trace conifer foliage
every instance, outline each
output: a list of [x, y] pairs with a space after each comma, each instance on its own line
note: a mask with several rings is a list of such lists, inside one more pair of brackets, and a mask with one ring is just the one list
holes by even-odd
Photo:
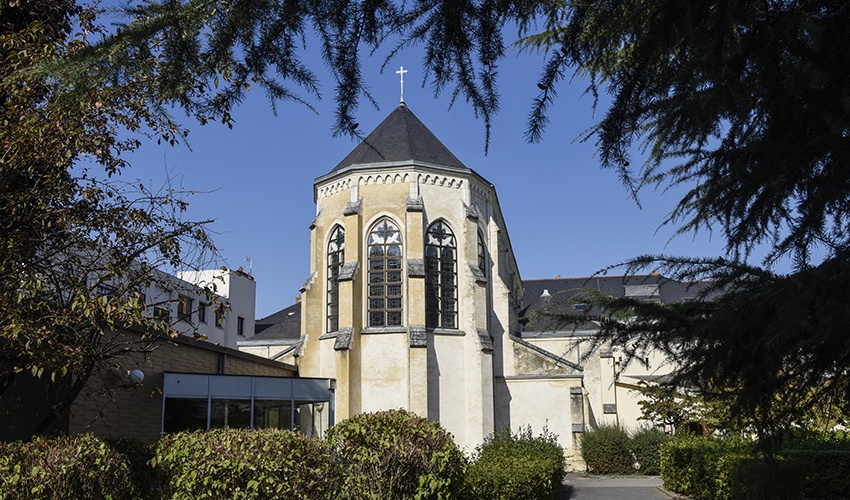
[[[111, 243], [122, 239], [116, 212], [104, 209], [118, 193], [92, 184], [71, 169], [82, 156], [90, 157], [113, 175], [126, 166], [121, 154], [139, 144], [119, 131], [144, 132], [174, 145], [187, 131], [167, 113], [176, 108], [202, 123], [217, 121], [232, 126], [231, 111], [252, 87], [266, 92], [273, 105], [288, 100], [305, 103], [320, 96], [318, 75], [301, 57], [315, 42], [334, 79], [337, 134], [357, 134], [355, 114], [361, 100], [374, 103], [361, 74], [362, 57], [384, 46], [390, 56], [411, 45], [424, 48], [424, 72], [435, 91], [468, 101], [488, 129], [499, 106], [498, 69], [516, 32], [519, 49], [541, 55], [541, 79], [532, 93], [527, 138], [541, 140], [559, 88], [572, 75], [587, 79], [591, 94], [612, 96], [599, 121], [584, 136], [597, 144], [602, 167], [614, 170], [637, 201], [645, 188], [685, 187], [685, 193], [665, 221], [682, 233], [717, 231], [726, 241], [725, 255], [694, 259], [652, 254], [626, 262], [627, 272], [655, 268], [676, 279], [713, 279], [703, 301], [670, 308], [597, 297], [604, 336], [634, 353], [647, 348], [664, 347], [683, 365], [682, 377], [709, 393], [733, 397], [738, 409], [759, 418], [765, 428], [793, 420], [819, 399], [845, 405], [850, 397], [847, 280], [850, 275], [850, 173], [850, 6], [844, 0], [650, 0], [598, 1], [418, 0], [413, 2], [280, 0], [133, 0], [117, 12], [119, 26], [102, 27], [102, 11], [71, 0], [4, 0], [0, 17], [2, 153], [0, 159], [3, 215], [2, 312], [14, 315], [47, 285], [20, 286], [21, 276], [44, 276], [35, 263], [67, 242], [67, 234], [104, 234]], [[168, 244], [149, 244], [175, 262], [176, 234], [209, 243], [198, 228], [148, 219], [146, 227]], [[18, 353], [53, 338], [44, 332], [27, 339], [27, 322], [3, 329], [4, 348]], [[68, 361], [13, 361], [14, 367], [61, 374]], [[764, 261], [751, 263], [750, 254], [759, 245], [770, 249]], [[776, 265], [785, 258], [794, 262], [791, 273], [779, 273]], [[40, 308], [34, 317], [49, 318]]]

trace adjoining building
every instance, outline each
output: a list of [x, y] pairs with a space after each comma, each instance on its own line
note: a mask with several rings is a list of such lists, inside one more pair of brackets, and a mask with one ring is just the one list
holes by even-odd
[[[216, 270], [180, 273], [178, 277], [158, 272], [156, 282], [133, 292], [145, 306], [143, 313], [168, 323], [176, 335], [158, 337], [151, 341], [143, 339], [145, 332], [134, 326], [105, 333], [102, 341], [126, 348], [127, 352], [96, 369], [69, 410], [60, 415], [48, 432], [92, 432], [100, 436], [118, 436], [154, 442], [164, 433], [186, 430], [203, 430], [219, 427], [238, 427], [298, 429], [309, 435], [319, 435], [334, 422], [334, 380], [298, 377], [298, 367], [235, 350], [237, 339], [250, 339], [254, 333], [255, 284], [251, 275], [238, 271]], [[0, 409], [0, 439], [6, 441], [28, 438], [44, 415], [51, 411], [49, 394], [65, 390], [71, 380], [42, 380], [20, 372], [4, 383]], [[96, 293], [117, 294], [120, 287], [115, 284], [94, 285]], [[215, 283], [214, 295], [205, 292]]]

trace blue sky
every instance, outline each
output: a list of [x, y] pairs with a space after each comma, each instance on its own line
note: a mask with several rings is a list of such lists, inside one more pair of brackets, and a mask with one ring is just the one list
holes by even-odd
[[[459, 101], [450, 109], [449, 94], [436, 98], [428, 85], [423, 88], [419, 55], [409, 51], [395, 56], [384, 73], [379, 73], [384, 51], [364, 63], [363, 75], [380, 107], [378, 111], [364, 101], [357, 114], [362, 132], [367, 135], [399, 103], [399, 79], [395, 72], [401, 64], [410, 71], [405, 76], [405, 100], [408, 106], [459, 159], [495, 185], [523, 279], [588, 276], [603, 267], [646, 252], [701, 256], [721, 254], [723, 243], [719, 234], [683, 235], [668, 243], [674, 228], [658, 227], [677, 200], [676, 193], [643, 192], [641, 209], [633, 202], [613, 171], [600, 170], [593, 142], [581, 143], [576, 140], [595, 121], [592, 97], [584, 94], [585, 82], [563, 84], [542, 144], [526, 144], [523, 133], [543, 58], [535, 55], [509, 55], [502, 66], [500, 79], [501, 111], [494, 117], [489, 154], [484, 154], [484, 128], [467, 103]], [[261, 90], [252, 90], [248, 99], [234, 112], [234, 129], [216, 123], [201, 126], [187, 118], [181, 121], [192, 131], [188, 138], [191, 148], [162, 146], [147, 142], [129, 158], [133, 165], [122, 177], [155, 184], [163, 184], [167, 171], [195, 194], [190, 199], [189, 217], [213, 220], [214, 239], [229, 267], [249, 266], [244, 260], [250, 256], [257, 285], [257, 317], [263, 317], [293, 303], [309, 273], [309, 224], [314, 216], [313, 180], [329, 171], [357, 144], [350, 138], [333, 138], [333, 81], [321, 61], [312, 66], [322, 80], [322, 101], [311, 100], [319, 114], [299, 103], [280, 103], [276, 117]]]

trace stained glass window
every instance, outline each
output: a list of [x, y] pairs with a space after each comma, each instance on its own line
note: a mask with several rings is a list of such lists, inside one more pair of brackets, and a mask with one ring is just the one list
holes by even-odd
[[344, 263], [344, 241], [345, 237], [344, 230], [341, 226], [337, 225], [332, 231], [329, 239], [327, 257], [327, 332], [333, 332], [339, 330], [339, 285], [338, 278], [342, 267]]
[[478, 235], [478, 266], [480, 270], [481, 270], [485, 277], [487, 276], [486, 269], [486, 248], [484, 242], [484, 236], [479, 230]]
[[437, 221], [429, 227], [426, 237], [425, 258], [426, 286], [426, 327], [435, 328], [457, 328], [457, 282], [456, 257], [457, 249], [456, 240], [450, 228], [442, 221]]
[[369, 234], [368, 241], [368, 323], [369, 327], [402, 326], [402, 244], [401, 233], [395, 224], [388, 219], [382, 219], [375, 224]]

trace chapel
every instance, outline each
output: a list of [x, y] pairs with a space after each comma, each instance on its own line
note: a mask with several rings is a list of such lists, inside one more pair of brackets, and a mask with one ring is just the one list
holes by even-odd
[[324, 426], [362, 412], [401, 408], [440, 422], [463, 448], [471, 450], [495, 430], [529, 427], [536, 434], [546, 429], [554, 433], [565, 448], [575, 451], [578, 435], [605, 422], [630, 427], [639, 425], [639, 384], [664, 376], [670, 369], [661, 358], [647, 358], [623, 371], [620, 354], [608, 348], [583, 356], [583, 341], [595, 334], [596, 324], [564, 325], [550, 320], [541, 310], [582, 314], [582, 305], [567, 300], [577, 291], [590, 286], [609, 294], [655, 301], [677, 301], [692, 293], [686, 285], [657, 276], [578, 278], [522, 281], [494, 185], [463, 163], [419, 120], [403, 101], [355, 149], [314, 183], [315, 218], [310, 224], [310, 272], [297, 303], [256, 322], [256, 336], [239, 342], [240, 350], [297, 366], [299, 376], [333, 379], [335, 396]]

